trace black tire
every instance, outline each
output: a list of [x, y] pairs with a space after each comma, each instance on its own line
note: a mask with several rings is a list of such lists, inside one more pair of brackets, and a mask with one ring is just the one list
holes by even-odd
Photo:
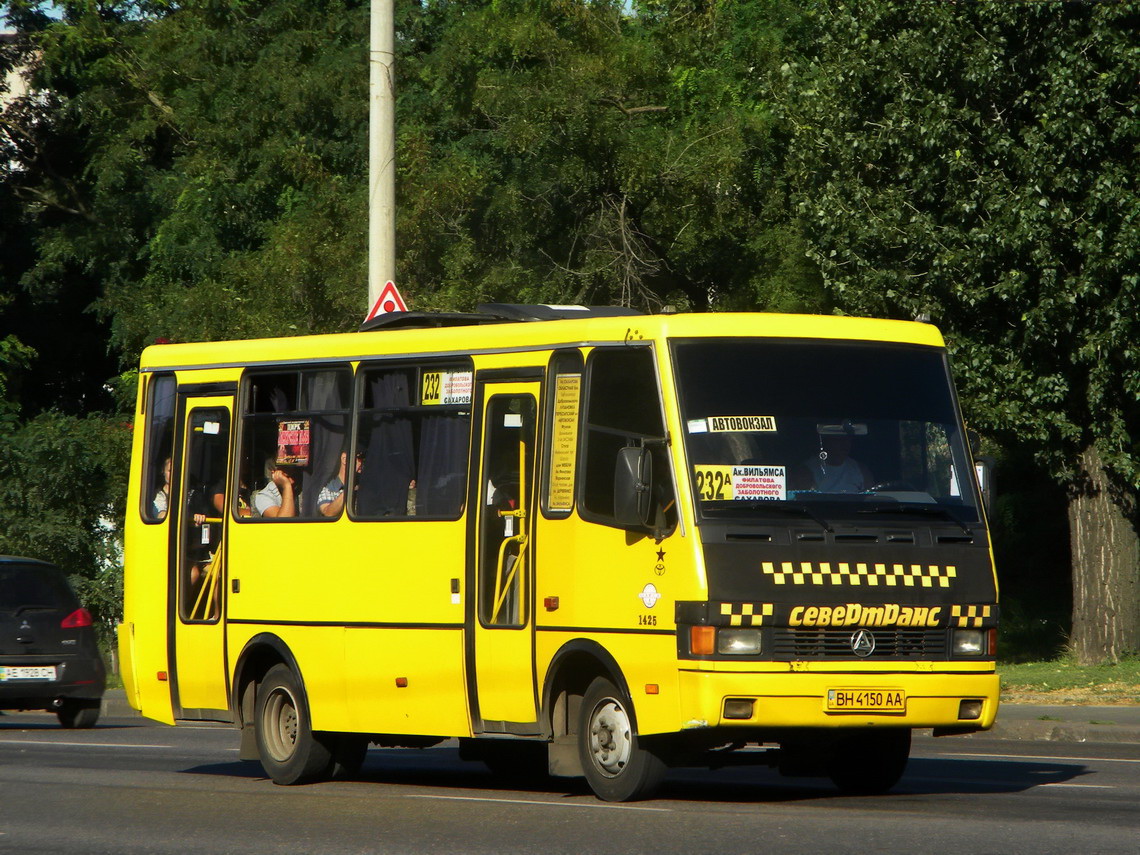
[[57, 717], [62, 727], [69, 729], [88, 729], [94, 727], [98, 720], [101, 712], [101, 701], [86, 699], [64, 699], [63, 704], [57, 711]]
[[306, 783], [327, 779], [333, 771], [335, 760], [326, 739], [319, 739], [311, 729], [307, 703], [299, 678], [288, 666], [279, 663], [269, 670], [257, 688], [255, 731], [260, 761], [266, 773], [278, 785], [288, 785]]
[[633, 801], [651, 797], [662, 783], [667, 767], [660, 757], [642, 746], [635, 727], [631, 702], [609, 679], [598, 677], [589, 685], [582, 702], [577, 733], [580, 762], [589, 786], [600, 799], [607, 801]]
[[886, 730], [854, 733], [836, 742], [827, 764], [828, 776], [843, 793], [854, 795], [879, 795], [887, 792], [898, 782], [905, 770], [909, 757], [912, 732], [908, 729], [892, 729]]

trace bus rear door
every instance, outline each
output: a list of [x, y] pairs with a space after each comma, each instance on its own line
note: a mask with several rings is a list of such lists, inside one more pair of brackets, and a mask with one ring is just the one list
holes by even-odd
[[179, 498], [169, 559], [171, 642], [171, 694], [176, 718], [228, 719], [228, 680], [224, 649], [225, 619], [225, 534], [228, 504], [230, 447], [233, 396], [197, 397], [182, 395], [178, 414], [181, 420], [177, 466], [180, 477], [176, 492]]

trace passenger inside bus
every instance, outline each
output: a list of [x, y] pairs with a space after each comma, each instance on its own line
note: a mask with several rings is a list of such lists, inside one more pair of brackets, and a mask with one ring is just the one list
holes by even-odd
[[840, 424], [818, 424], [819, 449], [817, 454], [802, 461], [807, 477], [802, 478], [806, 483], [810, 477], [810, 485], [800, 489], [813, 489], [826, 493], [857, 493], [866, 491], [875, 483], [870, 471], [866, 466], [851, 456], [855, 437], [866, 434], [866, 425], [846, 422]]
[[[341, 451], [339, 458], [339, 467], [337, 475], [321, 489], [317, 502], [318, 512], [325, 517], [334, 517], [339, 515], [344, 507], [345, 493], [347, 478], [347, 451]], [[355, 473], [360, 474], [362, 467], [362, 456], [358, 454], [355, 459]]]
[[164, 458], [162, 465], [162, 474], [164, 479], [164, 483], [156, 493], [152, 501], [152, 505], [155, 519], [160, 521], [165, 519], [168, 510], [171, 478], [171, 471], [172, 461], [170, 456]]
[[299, 493], [296, 486], [297, 474], [293, 467], [279, 466], [275, 458], [271, 457], [266, 459], [265, 470], [268, 480], [266, 486], [253, 495], [253, 506], [255, 515], [266, 518], [287, 518], [296, 516]]

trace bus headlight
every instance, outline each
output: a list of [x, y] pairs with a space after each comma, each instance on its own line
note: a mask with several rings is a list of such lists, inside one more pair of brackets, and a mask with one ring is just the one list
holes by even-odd
[[717, 629], [717, 652], [721, 654], [734, 655], [755, 655], [761, 653], [761, 631], [757, 629], [733, 628], [722, 628]]
[[986, 654], [985, 631], [980, 629], [956, 629], [953, 635], [953, 655], [978, 656]]

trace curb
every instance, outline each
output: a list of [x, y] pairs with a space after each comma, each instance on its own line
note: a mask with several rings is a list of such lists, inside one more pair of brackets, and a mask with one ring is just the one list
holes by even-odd
[[1140, 744], [1140, 707], [1078, 707], [1060, 706], [1050, 707], [1004, 704], [999, 711], [996, 722], [990, 731], [975, 735], [1001, 739], [1012, 740], [1084, 743]]

